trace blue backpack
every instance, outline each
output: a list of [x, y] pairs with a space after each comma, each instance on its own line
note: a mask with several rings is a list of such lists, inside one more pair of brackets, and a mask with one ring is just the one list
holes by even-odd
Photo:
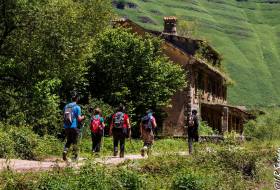
[[72, 105], [74, 104], [70, 105], [67, 105], [64, 111], [64, 123], [69, 126], [70, 124], [71, 126], [74, 119], [74, 108], [76, 105], [77, 104]]
[[152, 121], [152, 117], [153, 119], [152, 115], [148, 115], [150, 114], [147, 115], [142, 118], [142, 123], [145, 130], [152, 130], [153, 128]]
[[115, 114], [114, 121], [114, 127], [117, 128], [123, 128], [124, 126], [124, 113], [120, 112], [118, 112]]

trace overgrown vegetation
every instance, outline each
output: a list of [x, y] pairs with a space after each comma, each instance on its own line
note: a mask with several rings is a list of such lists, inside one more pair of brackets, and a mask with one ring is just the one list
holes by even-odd
[[50, 155], [60, 155], [62, 147], [58, 145], [62, 143], [60, 143], [55, 137], [47, 135], [42, 137], [34, 133], [30, 127], [26, 127], [6, 126], [1, 123], [0, 124], [0, 158], [16, 158], [38, 160], [42, 159]]
[[276, 140], [280, 139], [280, 109], [278, 108], [269, 108], [267, 109], [263, 109], [265, 114], [261, 115], [258, 116], [256, 120], [252, 120], [248, 122], [245, 126], [245, 135], [246, 135], [255, 139], [264, 140]]
[[273, 177], [266, 179], [268, 173], [273, 171], [268, 167], [273, 161], [273, 155], [274, 147], [269, 148], [270, 152], [256, 149], [254, 150], [242, 145], [234, 148], [230, 146], [222, 144], [218, 145], [209, 143], [197, 145], [195, 154], [188, 157], [171, 153], [163, 153], [158, 156], [153, 156], [146, 160], [136, 161], [129, 161], [117, 166], [112, 166], [108, 167], [92, 163], [87, 164], [77, 171], [71, 168], [63, 169], [59, 168], [49, 172], [40, 172], [35, 175], [33, 173], [19, 174], [8, 171], [2, 172], [0, 176], [0, 180], [4, 182], [0, 187], [4, 189], [196, 189], [200, 190], [231, 189], [241, 190], [248, 189], [254, 189], [265, 181], [269, 182]]

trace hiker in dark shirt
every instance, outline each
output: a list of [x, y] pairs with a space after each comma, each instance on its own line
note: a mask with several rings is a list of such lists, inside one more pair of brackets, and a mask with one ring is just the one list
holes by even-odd
[[118, 144], [120, 144], [120, 157], [122, 158], [124, 157], [125, 145], [125, 139], [128, 135], [130, 132], [131, 125], [130, 124], [129, 117], [125, 112], [125, 107], [122, 105], [120, 105], [117, 111], [112, 117], [112, 121], [110, 127], [110, 135], [113, 135], [114, 155], [115, 156], [117, 156], [118, 152]]
[[188, 133], [188, 140], [189, 154], [192, 154], [193, 150], [193, 141], [198, 142], [199, 137], [198, 132], [199, 123], [197, 115], [197, 110], [192, 110], [192, 113], [190, 117], [189, 116], [188, 125], [187, 131]]

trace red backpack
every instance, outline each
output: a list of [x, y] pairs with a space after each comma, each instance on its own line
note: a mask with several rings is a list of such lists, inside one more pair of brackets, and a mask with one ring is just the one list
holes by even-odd
[[93, 116], [91, 120], [91, 131], [96, 134], [98, 133], [102, 133], [101, 124], [100, 118], [99, 116], [97, 117]]

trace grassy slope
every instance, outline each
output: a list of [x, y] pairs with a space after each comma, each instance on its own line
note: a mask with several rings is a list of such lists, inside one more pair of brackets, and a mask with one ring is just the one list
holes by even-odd
[[[236, 82], [234, 86], [229, 89], [229, 99], [230, 103], [235, 104], [252, 105], [279, 104], [280, 98], [280, 85], [277, 84], [280, 79], [280, 0], [276, 3], [268, 3], [267, 0], [249, 0], [246, 2], [238, 2], [235, 0], [174, 0], [170, 1], [164, 0], [127, 0], [137, 4], [137, 9], [127, 8], [124, 10], [116, 10], [121, 15], [125, 15], [146, 28], [158, 30], [162, 31], [163, 25], [162, 17], [168, 15], [176, 15], [180, 20], [193, 21], [198, 21], [198, 30], [197, 37], [208, 40], [223, 55], [224, 59], [223, 63], [226, 69], [230, 74], [231, 78]], [[157, 24], [149, 24], [141, 22], [140, 16], [145, 16], [150, 18]]]

